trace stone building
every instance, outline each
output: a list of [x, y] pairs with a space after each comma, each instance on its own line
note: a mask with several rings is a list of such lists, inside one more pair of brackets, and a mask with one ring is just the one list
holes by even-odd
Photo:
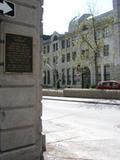
[[[119, 10], [120, 4], [118, 0], [113, 0], [113, 10], [97, 16], [93, 17], [89, 14], [85, 14], [80, 17], [76, 17], [71, 20], [69, 24], [68, 32], [62, 35], [56, 32], [51, 35], [44, 35], [43, 38], [44, 45], [43, 48], [43, 87], [57, 87], [55, 88], [73, 87], [88, 88], [94, 85], [101, 80], [120, 80], [120, 35], [119, 19], [120, 15]], [[92, 22], [92, 27], [90, 26]], [[86, 40], [85, 35], [87, 38]], [[95, 60], [96, 57], [96, 62]]]
[[42, 93], [40, 83], [40, 79], [41, 75], [40, 71], [41, 69], [40, 65], [41, 59], [42, 41], [43, 40], [39, 38], [42, 37], [43, 31], [42, 17], [43, 13], [43, 0], [11, 0], [7, 1], [2, 0], [0, 3], [0, 160], [43, 160], [43, 144], [44, 140], [42, 134], [42, 122], [41, 118], [42, 114], [42, 103], [41, 105]]

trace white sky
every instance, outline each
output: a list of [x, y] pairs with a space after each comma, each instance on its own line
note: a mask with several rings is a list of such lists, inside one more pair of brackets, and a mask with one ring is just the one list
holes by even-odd
[[44, 34], [51, 34], [55, 31], [62, 34], [63, 33], [68, 31], [68, 27], [70, 20], [76, 16], [81, 15], [88, 12], [88, 3], [95, 4], [95, 10], [100, 13], [103, 13], [112, 9], [113, 8], [112, 1], [113, 0], [44, 0], [44, 4], [43, 9], [44, 7], [43, 22], [43, 30]]

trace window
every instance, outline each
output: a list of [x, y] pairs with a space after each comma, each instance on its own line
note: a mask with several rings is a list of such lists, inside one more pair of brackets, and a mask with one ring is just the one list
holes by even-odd
[[59, 57], [55, 56], [53, 58], [53, 64], [57, 64], [58, 62], [58, 58]]
[[98, 49], [97, 50], [96, 56], [99, 57], [100, 57], [100, 53], [101, 51], [102, 50]]
[[71, 79], [70, 72], [70, 68], [68, 68], [67, 71], [67, 84], [70, 85], [71, 83]]
[[81, 57], [84, 58], [85, 56], [85, 50], [81, 50]]
[[65, 85], [65, 69], [62, 69], [62, 85]]
[[105, 38], [109, 36], [110, 34], [110, 28], [109, 27], [105, 27], [103, 30], [103, 37]]
[[66, 55], [62, 54], [62, 63], [66, 62], [65, 61], [65, 56]]
[[53, 42], [54, 41], [58, 40], [58, 36], [57, 38], [56, 34], [53, 38]]
[[50, 51], [50, 46], [48, 44], [47, 49], [47, 53], [51, 52]]
[[44, 80], [44, 84], [46, 84], [46, 71], [44, 71], [43, 74]]
[[66, 42], [67, 48], [71, 47], [70, 46], [70, 39], [67, 39]]
[[55, 44], [53, 44], [53, 52], [55, 52]]
[[81, 56], [85, 58], [88, 58], [89, 56], [89, 49], [84, 49], [86, 50], [81, 50]]
[[82, 29], [83, 31], [88, 30], [88, 26], [84, 24], [82, 27]]
[[76, 40], [72, 39], [72, 46], [75, 46], [75, 41]]
[[67, 53], [67, 62], [70, 62], [70, 53]]
[[43, 50], [43, 54], [49, 53], [50, 51], [50, 47], [51, 46], [48, 45], [44, 46]]
[[101, 67], [99, 65], [97, 68], [97, 74], [98, 72], [97, 78], [98, 82], [101, 81]]
[[53, 46], [53, 52], [57, 51], [58, 49], [58, 43], [54, 43]]
[[50, 84], [50, 71], [48, 69], [47, 74], [47, 83]]
[[63, 49], [65, 48], [65, 40], [62, 40], [61, 43], [62, 50]]
[[104, 68], [104, 80], [110, 80], [110, 66], [109, 65], [105, 65]]
[[85, 53], [86, 58], [89, 58], [89, 49], [87, 49], [86, 48]]
[[43, 54], [46, 54], [46, 46], [44, 46], [43, 50]]
[[72, 60], [75, 61], [76, 59], [76, 52], [72, 52]]
[[104, 56], [109, 56], [109, 45], [104, 45]]
[[81, 50], [81, 55], [84, 56], [85, 54], [85, 50]]
[[53, 60], [53, 64], [57, 63], [56, 62], [56, 57], [54, 55]]
[[96, 40], [99, 40], [101, 35], [100, 30], [98, 30], [97, 32], [96, 30], [96, 34], [95, 37], [96, 35]]
[[50, 65], [50, 61], [49, 57], [46, 59], [48, 65], [49, 63]]
[[44, 67], [46, 64], [46, 58], [43, 62]]
[[76, 69], [74, 68], [72, 68], [72, 82], [74, 86], [76, 84], [75, 75], [76, 77], [75, 73]]
[[75, 45], [79, 39], [79, 36], [75, 36], [73, 37], [72, 38], [72, 46], [76, 46]]
[[53, 72], [53, 85], [56, 86], [59, 78], [59, 74], [57, 69], [54, 69]]
[[56, 45], [56, 52], [58, 49], [58, 43], [54, 44]]

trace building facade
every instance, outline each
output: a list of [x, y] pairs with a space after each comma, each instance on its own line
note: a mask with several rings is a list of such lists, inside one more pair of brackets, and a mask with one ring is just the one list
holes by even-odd
[[69, 24], [68, 32], [62, 35], [56, 32], [49, 36], [44, 35], [43, 38], [44, 45], [43, 48], [43, 87], [60, 88], [71, 87], [88, 88], [94, 86], [98, 81], [103, 80], [120, 80], [120, 43], [119, 19], [120, 15], [118, 7], [120, 6], [118, 1], [113, 0], [113, 10], [98, 16], [93, 16], [89, 14], [85, 14], [80, 17], [74, 17]]

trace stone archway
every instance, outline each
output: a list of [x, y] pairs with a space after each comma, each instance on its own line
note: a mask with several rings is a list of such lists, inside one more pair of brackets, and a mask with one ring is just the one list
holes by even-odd
[[88, 67], [84, 67], [83, 69], [82, 67], [82, 88], [89, 88], [91, 84], [91, 76], [90, 71]]

